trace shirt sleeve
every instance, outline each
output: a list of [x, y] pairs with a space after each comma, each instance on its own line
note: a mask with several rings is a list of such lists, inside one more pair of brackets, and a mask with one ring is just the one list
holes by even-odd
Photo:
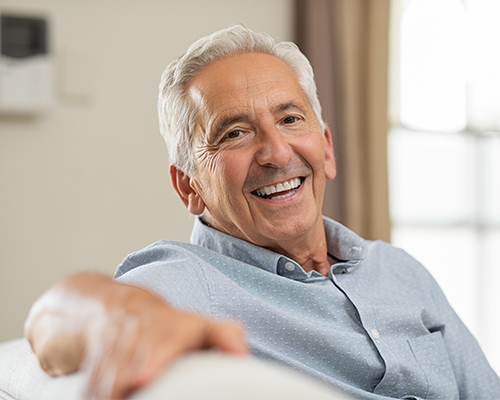
[[128, 256], [124, 260], [118, 267], [114, 277], [116, 281], [144, 288], [157, 294], [175, 308], [207, 316], [212, 316], [210, 292], [205, 277], [204, 271], [206, 266], [202, 259], [183, 247], [177, 245], [173, 242], [160, 241]]

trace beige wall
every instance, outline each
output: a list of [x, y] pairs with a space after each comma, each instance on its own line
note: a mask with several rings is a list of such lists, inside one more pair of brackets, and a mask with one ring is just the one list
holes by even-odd
[[84, 0], [6, 0], [0, 3], [0, 11], [44, 12], [50, 20], [56, 71], [56, 104], [53, 110], [38, 117], [0, 116], [0, 341], [21, 336], [23, 323], [31, 303], [55, 280], [74, 271], [97, 270], [112, 274], [117, 264], [129, 253], [159, 239], [188, 240], [192, 221], [169, 185], [167, 152], [156, 127], [156, 96], [159, 77], [166, 64], [185, 49], [196, 38], [233, 23], [241, 22], [257, 30], [264, 30], [276, 37], [291, 39], [292, 0]]

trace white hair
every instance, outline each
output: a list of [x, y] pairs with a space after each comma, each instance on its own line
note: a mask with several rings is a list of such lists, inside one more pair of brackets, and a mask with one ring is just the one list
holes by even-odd
[[186, 53], [169, 64], [162, 75], [159, 89], [158, 110], [160, 131], [168, 147], [170, 162], [185, 173], [189, 175], [195, 172], [196, 168], [192, 146], [192, 139], [198, 111], [188, 99], [185, 90], [190, 80], [209, 64], [219, 59], [243, 52], [258, 52], [272, 55], [284, 61], [296, 74], [300, 85], [303, 89], [323, 132], [325, 125], [321, 115], [321, 107], [318, 97], [312, 68], [308, 60], [295, 44], [291, 42], [277, 42], [268, 34], [255, 32], [242, 25], [235, 25], [228, 28], [218, 31], [195, 42], [189, 47]]

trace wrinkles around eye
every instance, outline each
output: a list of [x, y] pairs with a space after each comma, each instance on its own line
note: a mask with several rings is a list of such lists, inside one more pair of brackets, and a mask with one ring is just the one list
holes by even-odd
[[212, 172], [215, 170], [216, 164], [218, 157], [220, 149], [220, 143], [214, 144], [204, 143], [200, 145], [195, 149], [195, 154], [196, 164], [202, 166]]

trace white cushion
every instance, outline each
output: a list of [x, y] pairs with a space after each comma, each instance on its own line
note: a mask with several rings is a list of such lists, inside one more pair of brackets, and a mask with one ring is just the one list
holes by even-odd
[[15, 399], [18, 400], [54, 400], [59, 399], [76, 400], [81, 398], [81, 391], [83, 384], [83, 374], [74, 374], [56, 378], [52, 378], [46, 374], [40, 367], [37, 359], [28, 343], [25, 339], [17, 339], [0, 344], [0, 398], [7, 400]]
[[352, 398], [315, 379], [283, 366], [249, 357], [244, 358], [236, 357], [213, 351], [207, 351], [188, 354], [178, 361], [173, 367], [169, 369], [155, 382], [147, 388], [132, 396], [131, 400], [179, 399], [190, 400], [254, 400], [258, 399], [287, 400], [302, 400], [306, 399], [323, 400], [348, 400]]
[[[348, 400], [346, 396], [334, 390], [329, 386], [284, 367], [250, 357], [240, 358], [213, 351], [190, 353], [183, 357], [163, 373], [158, 380], [148, 387], [134, 394], [130, 399], [137, 400], [182, 399], [187, 400], [234, 400], [258, 399], [289, 400], [310, 398], [317, 400]], [[55, 378], [51, 378], [43, 372], [27, 341], [23, 339], [18, 339], [0, 344], [0, 400], [77, 400], [82, 398], [82, 392], [85, 378], [82, 373]]]

